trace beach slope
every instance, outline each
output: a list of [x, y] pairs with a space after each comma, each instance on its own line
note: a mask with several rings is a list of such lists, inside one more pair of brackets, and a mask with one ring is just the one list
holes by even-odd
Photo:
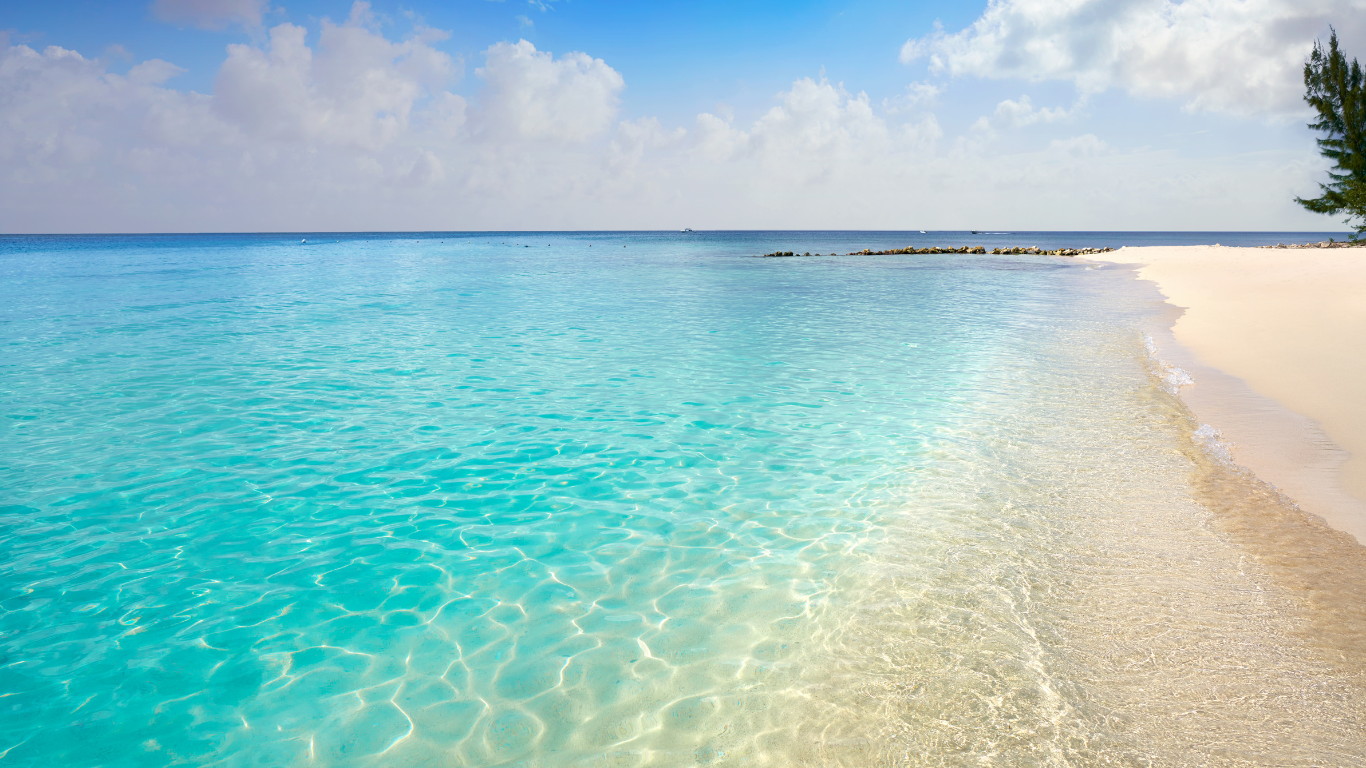
[[[1200, 420], [1220, 429], [1233, 445], [1234, 459], [1279, 488], [1303, 507], [1366, 544], [1366, 248], [1269, 249], [1209, 246], [1129, 247], [1092, 259], [1137, 265], [1139, 278], [1153, 281], [1171, 304], [1184, 309], [1172, 328], [1175, 341], [1186, 348], [1185, 364], [1196, 367], [1196, 384], [1181, 393]], [[1162, 350], [1162, 357], [1181, 356], [1181, 350]]]

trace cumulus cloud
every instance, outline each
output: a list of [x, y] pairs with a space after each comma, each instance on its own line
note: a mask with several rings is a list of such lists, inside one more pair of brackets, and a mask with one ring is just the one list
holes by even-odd
[[458, 198], [469, 202], [462, 214], [522, 210], [505, 202], [576, 194], [610, 178], [630, 176], [642, 156], [679, 140], [686, 132], [643, 119], [618, 128], [613, 136], [623, 78], [603, 61], [578, 52], [556, 57], [525, 42], [491, 46], [480, 74], [486, 83], [475, 105], [446, 89], [461, 77], [462, 63], [434, 47], [444, 33], [419, 26], [405, 40], [389, 39], [376, 28], [367, 3], [357, 1], [345, 22], [320, 21], [314, 46], [305, 27], [287, 23], [274, 26], [255, 44], [230, 44], [210, 95], [177, 90], [168, 83], [184, 70], [163, 60], [143, 61], [122, 76], [108, 71], [104, 62], [55, 46], [40, 52], [24, 45], [0, 47], [0, 229], [11, 231], [353, 228], [368, 217], [372, 226], [431, 228]]
[[682, 143], [687, 135], [686, 129], [679, 127], [672, 130], [665, 129], [657, 118], [650, 117], [631, 121], [622, 121], [618, 126], [616, 134], [609, 145], [605, 160], [608, 167], [618, 174], [633, 173], [638, 167], [647, 151], [673, 148]]
[[155, 0], [151, 7], [153, 13], [158, 19], [171, 23], [189, 25], [207, 29], [222, 29], [232, 24], [242, 24], [248, 26], [259, 26], [267, 7], [267, 0]]
[[866, 93], [851, 94], [838, 84], [802, 77], [786, 92], [779, 95], [783, 102], [765, 113], [747, 129], [735, 128], [730, 121], [706, 112], [698, 116], [696, 123], [696, 151], [705, 158], [721, 161], [739, 159], [754, 161], [775, 178], [809, 180], [824, 177], [886, 154], [923, 148], [943, 135], [933, 114], [918, 123], [893, 126], [875, 112]]
[[[270, 30], [269, 42], [264, 49], [245, 44], [228, 46], [228, 57], [216, 78], [214, 108], [220, 116], [253, 136], [283, 140], [319, 142], [373, 149], [384, 147], [408, 127], [416, 102], [439, 90], [459, 72], [459, 63], [430, 45], [430, 33], [396, 43], [367, 28], [369, 5], [357, 2], [346, 22], [339, 25], [323, 19], [317, 54], [306, 45], [306, 28], [284, 23]], [[441, 94], [446, 101], [460, 98], [449, 94]], [[464, 112], [460, 106], [450, 106], [451, 112]]]
[[950, 35], [938, 27], [927, 36], [908, 40], [900, 52], [903, 63], [927, 57], [933, 72], [996, 78], [1072, 81], [1083, 95], [1115, 87], [1139, 96], [1180, 98], [1188, 109], [1248, 115], [1292, 114], [1303, 109], [1301, 68], [1316, 36], [1324, 35], [1331, 21], [1347, 39], [1366, 29], [1362, 21], [1363, 0], [1129, 0], [992, 0], [983, 15], [966, 29]]
[[521, 40], [515, 44], [499, 43], [486, 50], [487, 64], [475, 72], [488, 83], [484, 101], [486, 125], [493, 132], [509, 131], [521, 138], [581, 142], [602, 134], [613, 124], [619, 107], [619, 93], [625, 85], [623, 77], [604, 62], [582, 53], [569, 53], [555, 60], [549, 52], [538, 51], [529, 41]]
[[912, 38], [902, 45], [899, 55], [899, 60], [904, 64], [909, 64], [929, 54], [933, 45], [941, 41], [946, 37], [941, 20], [934, 20], [931, 33], [921, 38]]
[[886, 113], [894, 115], [919, 109], [934, 108], [938, 96], [944, 92], [942, 86], [926, 82], [914, 82], [907, 85], [903, 93], [895, 97], [884, 99], [881, 105]]
[[1042, 123], [1053, 123], [1071, 118], [1071, 111], [1061, 108], [1036, 108], [1028, 95], [1022, 95], [1019, 100], [1005, 100], [999, 103], [994, 114], [995, 119], [1006, 126], [1014, 128], [1027, 126]]
[[1008, 99], [999, 102], [992, 115], [979, 118], [972, 126], [973, 130], [980, 133], [994, 134], [998, 130], [1017, 129], [1037, 125], [1059, 123], [1072, 120], [1085, 109], [1087, 101], [1084, 95], [1071, 108], [1053, 107], [1037, 108], [1027, 94], [1021, 96], [1018, 100]]
[[[1085, 129], [1069, 129], [1078, 108], [1038, 107], [1027, 96], [1000, 102], [988, 119], [998, 128], [1049, 124], [1066, 132], [1049, 144], [994, 143], [969, 131], [948, 140], [931, 110], [939, 86], [918, 82], [887, 104], [823, 78], [798, 78], [755, 114], [720, 106], [681, 127], [647, 116], [620, 116], [624, 77], [605, 62], [584, 53], [551, 54], [523, 41], [490, 45], [470, 101], [451, 91], [463, 64], [438, 50], [441, 33], [419, 27], [405, 38], [388, 37], [375, 27], [363, 2], [343, 21], [264, 29], [253, 45], [229, 45], [210, 95], [175, 89], [181, 68], [152, 59], [116, 75], [103, 62], [54, 45], [40, 51], [21, 45], [0, 48], [0, 231], [157, 231], [701, 227], [740, 228], [826, 227], [898, 228], [991, 226], [1233, 228], [1297, 225], [1290, 193], [1312, 191], [1313, 151], [1211, 161], [1117, 148]], [[1235, 218], [1211, 216], [1212, 205]]]

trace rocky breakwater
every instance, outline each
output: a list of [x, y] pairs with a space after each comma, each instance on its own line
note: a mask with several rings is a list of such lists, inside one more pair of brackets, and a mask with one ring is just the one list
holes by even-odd
[[[869, 249], [844, 254], [849, 256], [870, 255], [912, 255], [935, 254], [973, 254], [1018, 255], [1080, 256], [1110, 252], [1115, 249], [1109, 247], [1076, 249], [1066, 248], [1046, 250], [1035, 247], [1019, 247], [995, 248], [989, 251], [983, 246], [963, 246], [956, 248], [949, 247], [905, 248], [876, 251]], [[778, 251], [759, 256], [763, 258], [822, 256], [826, 254], [798, 253], [787, 251]], [[831, 252], [831, 256], [838, 255]]]
[[1287, 249], [1320, 248], [1341, 248], [1366, 247], [1366, 240], [1358, 241], [1335, 241], [1332, 240], [1323, 242], [1298, 244], [1283, 244], [1256, 246], [1260, 248]]

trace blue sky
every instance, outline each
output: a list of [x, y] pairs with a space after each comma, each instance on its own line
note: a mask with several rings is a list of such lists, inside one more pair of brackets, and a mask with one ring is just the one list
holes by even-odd
[[0, 16], [8, 40], [0, 64], [0, 173], [5, 174], [0, 231], [583, 228], [785, 228], [1339, 229], [1337, 222], [1298, 210], [1290, 197], [1313, 192], [1324, 167], [1305, 123], [1298, 68], [1313, 41], [1335, 23], [1350, 54], [1362, 28], [1357, 0], [1328, 0], [1309, 10], [1290, 0], [999, 0], [993, 3], [800, 2], [627, 4], [589, 0], [268, 3], [263, 0], [11, 3]]
[[[527, 39], [543, 51], [586, 51], [641, 81], [632, 98], [644, 109], [680, 109], [679, 98], [708, 104], [720, 95], [734, 99], [753, 87], [765, 98], [790, 84], [794, 72], [815, 75], [825, 66], [834, 79], [851, 78], [879, 90], [898, 91], [906, 79], [897, 62], [898, 51], [909, 35], [928, 32], [936, 19], [963, 27], [977, 17], [985, 4], [896, 4], [884, 2], [680, 2], [628, 3], [563, 0], [534, 4], [516, 0], [398, 3], [373, 0], [369, 3], [387, 35], [403, 37], [417, 21], [452, 34], [439, 47], [472, 63], [492, 41]], [[53, 44], [95, 55], [119, 44], [137, 59], [160, 58], [191, 70], [177, 86], [209, 92], [226, 43], [251, 41], [250, 31], [236, 24], [220, 29], [198, 29], [193, 24], [160, 22], [147, 1], [87, 2], [26, 3], [5, 12], [5, 25], [13, 40], [36, 47]], [[313, 27], [312, 42], [316, 42], [316, 23], [320, 18], [345, 19], [351, 2], [323, 1], [279, 3], [261, 17], [263, 26], [288, 21]]]

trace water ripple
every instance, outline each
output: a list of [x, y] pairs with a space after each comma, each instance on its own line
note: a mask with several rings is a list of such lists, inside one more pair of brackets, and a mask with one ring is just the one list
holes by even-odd
[[1119, 271], [1091, 272], [1060, 259], [872, 258], [779, 264], [733, 257], [734, 246], [649, 244], [627, 256], [589, 253], [583, 236], [558, 236], [544, 254], [517, 254], [476, 243], [347, 239], [303, 251], [265, 237], [54, 242], [2, 252], [5, 359], [0, 387], [0, 542], [0, 755], [13, 765], [268, 765], [1273, 764], [1345, 763], [1362, 751], [1362, 679], [1304, 639], [1308, 607], [1244, 546], [1226, 537], [1192, 489], [1191, 425], [1146, 367], [1139, 327], [1154, 298], [1127, 288]]

